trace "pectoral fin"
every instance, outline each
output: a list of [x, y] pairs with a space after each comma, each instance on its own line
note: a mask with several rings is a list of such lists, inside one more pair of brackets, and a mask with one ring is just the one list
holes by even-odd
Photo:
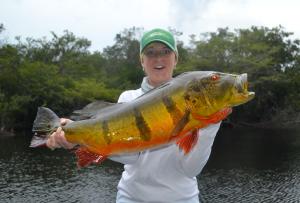
[[207, 125], [209, 124], [216, 123], [217, 123], [225, 119], [228, 115], [232, 113], [232, 108], [225, 108], [213, 114], [208, 117], [204, 117], [200, 115], [197, 115], [193, 114], [193, 117], [197, 120], [199, 120]]
[[198, 138], [198, 133], [197, 133], [198, 131], [196, 129], [192, 131], [187, 133], [187, 134], [176, 142], [176, 143], [180, 149], [184, 151], [184, 154], [188, 154], [193, 148], [197, 142]]
[[100, 155], [92, 152], [90, 151], [85, 147], [79, 147], [75, 152], [75, 153], [77, 157], [77, 166], [80, 168], [88, 166], [93, 163], [99, 164], [103, 162], [107, 157], [107, 156]]

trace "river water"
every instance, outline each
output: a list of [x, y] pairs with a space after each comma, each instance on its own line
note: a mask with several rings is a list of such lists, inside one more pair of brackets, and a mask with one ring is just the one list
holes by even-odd
[[[219, 132], [215, 141], [210, 159], [198, 179], [201, 193], [199, 197], [202, 202], [252, 202], [300, 202], [300, 129], [280, 129], [266, 130], [236, 127], [234, 128], [222, 128]], [[44, 148], [29, 149], [30, 136], [0, 136], [0, 202], [92, 202], [109, 203], [115, 201], [117, 184], [123, 169], [123, 165], [110, 161], [106, 161], [100, 166], [92, 166], [78, 170], [76, 166], [76, 161], [73, 153], [63, 150], [52, 151]]]

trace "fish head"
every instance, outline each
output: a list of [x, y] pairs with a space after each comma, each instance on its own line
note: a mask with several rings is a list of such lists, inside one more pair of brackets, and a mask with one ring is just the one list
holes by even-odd
[[248, 87], [247, 74], [231, 74], [218, 72], [204, 71], [194, 72], [187, 81], [184, 96], [187, 105], [191, 112], [195, 113], [202, 116], [208, 116], [221, 110], [225, 108], [230, 108], [247, 102], [254, 98], [255, 94], [254, 92], [249, 92]]

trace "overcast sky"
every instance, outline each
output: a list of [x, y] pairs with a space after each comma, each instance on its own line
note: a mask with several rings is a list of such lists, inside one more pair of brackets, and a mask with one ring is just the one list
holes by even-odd
[[171, 27], [184, 33], [181, 38], [187, 45], [190, 34], [196, 34], [197, 37], [201, 33], [210, 32], [214, 32], [219, 28], [229, 27], [232, 32], [236, 28], [249, 28], [253, 25], [258, 26], [265, 26], [271, 28], [281, 25], [289, 32], [294, 32], [294, 37], [300, 39], [300, 0], [0, 0], [0, 23], [3, 23], [6, 30], [1, 34], [12, 43], [15, 36], [21, 36], [23, 40], [27, 37], [40, 38], [46, 35], [47, 39], [51, 38], [50, 32], [53, 31], [57, 34], [62, 35], [64, 30], [68, 30], [74, 33], [78, 37], [84, 37], [92, 41], [91, 51], [99, 50], [100, 52], [104, 47], [113, 45], [115, 35], [126, 28], [137, 27], [142, 27], [146, 30], [156, 27], [166, 28]]

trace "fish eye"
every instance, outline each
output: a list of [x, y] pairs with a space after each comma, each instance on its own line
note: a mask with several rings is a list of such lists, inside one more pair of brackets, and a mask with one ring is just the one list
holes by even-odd
[[211, 77], [211, 80], [215, 81], [219, 79], [221, 77], [219, 75], [215, 74], [214, 73]]

